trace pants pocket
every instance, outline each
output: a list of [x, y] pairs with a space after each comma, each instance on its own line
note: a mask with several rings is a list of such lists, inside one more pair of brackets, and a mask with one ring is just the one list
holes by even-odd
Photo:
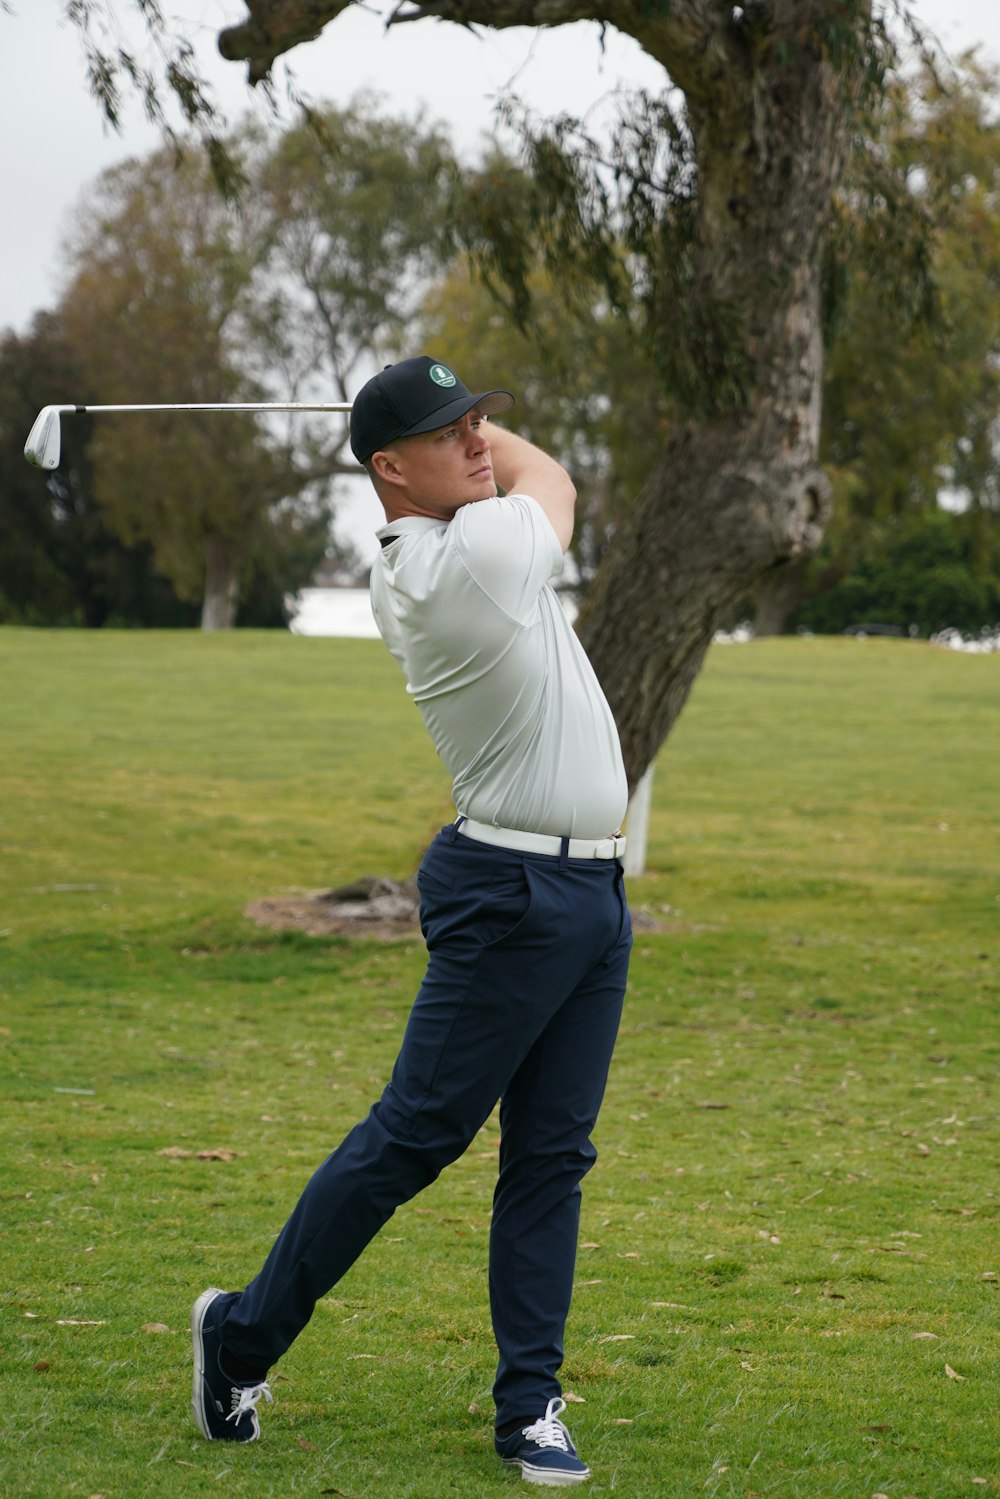
[[530, 911], [532, 897], [530, 880], [526, 866], [518, 865], [498, 872], [483, 895], [478, 921], [480, 936], [485, 946], [497, 947], [511, 940], [522, 924]]

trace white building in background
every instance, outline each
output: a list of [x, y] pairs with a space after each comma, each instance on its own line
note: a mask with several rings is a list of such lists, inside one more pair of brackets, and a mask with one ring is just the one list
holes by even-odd
[[360, 638], [378, 638], [378, 631], [371, 611], [369, 589], [365, 588], [307, 588], [300, 591], [296, 612], [289, 623], [291, 633], [307, 636], [330, 636]]
[[[292, 633], [307, 636], [329, 636], [359, 638], [378, 638], [378, 631], [372, 615], [368, 588], [312, 587], [300, 591], [295, 612], [290, 621], [289, 628]], [[562, 605], [571, 621], [576, 617], [576, 607], [571, 595], [560, 594]]]

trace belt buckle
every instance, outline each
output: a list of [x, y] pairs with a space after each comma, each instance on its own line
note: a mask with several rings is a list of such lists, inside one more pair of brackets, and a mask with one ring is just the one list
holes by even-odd
[[619, 832], [604, 839], [600, 840], [594, 850], [594, 857], [602, 859], [615, 859], [621, 857], [625, 850], [626, 838]]

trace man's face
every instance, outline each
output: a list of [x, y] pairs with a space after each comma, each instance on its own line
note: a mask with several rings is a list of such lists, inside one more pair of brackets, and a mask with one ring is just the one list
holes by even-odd
[[494, 496], [496, 491], [486, 419], [476, 407], [454, 423], [427, 433], [400, 439], [375, 457], [385, 461], [386, 467], [378, 466], [381, 477], [389, 483], [391, 498], [400, 513], [421, 514], [448, 519], [463, 505]]

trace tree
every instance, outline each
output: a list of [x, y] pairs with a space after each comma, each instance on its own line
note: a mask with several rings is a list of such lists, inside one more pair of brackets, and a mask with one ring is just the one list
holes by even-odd
[[[404, 121], [379, 120], [362, 104], [352, 110], [315, 116], [310, 125], [275, 136], [246, 128], [236, 140], [249, 190], [239, 212], [220, 197], [202, 160], [190, 153], [179, 163], [166, 151], [103, 174], [68, 250], [72, 276], [59, 313], [89, 388], [101, 391], [103, 401], [336, 400], [392, 353], [431, 272], [450, 251], [442, 204], [453, 158], [439, 132]], [[203, 627], [229, 627], [252, 569], [276, 554], [284, 559], [284, 593], [308, 580], [322, 556], [334, 501], [333, 480], [359, 471], [347, 448], [347, 424], [342, 418], [290, 419], [283, 440], [272, 423], [184, 414], [104, 422], [93, 438], [95, 493], [112, 526], [129, 544], [146, 541], [182, 598], [203, 600]]]
[[[36, 625], [178, 627], [198, 624], [198, 602], [179, 599], [168, 579], [156, 569], [152, 545], [144, 540], [127, 546], [109, 525], [107, 514], [96, 501], [90, 449], [96, 421], [84, 416], [63, 422], [60, 469], [47, 475], [29, 467], [23, 457], [24, 438], [34, 417], [58, 389], [70, 394], [84, 389], [84, 377], [58, 314], [40, 313], [27, 334], [6, 333], [0, 345], [0, 622]], [[249, 551], [236, 622], [241, 625], [286, 626], [288, 592], [312, 577], [319, 559], [332, 548], [324, 516], [279, 505], [266, 519]]]
[[[234, 354], [235, 330], [250, 286], [250, 265], [243, 222], [220, 198], [208, 172], [194, 159], [177, 166], [164, 152], [145, 162], [131, 162], [101, 176], [68, 252], [73, 273], [58, 314], [88, 388], [101, 391], [102, 402], [186, 402], [260, 399], [259, 389], [243, 375]], [[91, 440], [95, 497], [125, 544], [147, 543], [181, 598], [202, 602], [202, 628], [228, 628], [234, 620], [241, 578], [274, 506], [298, 488], [289, 454], [249, 418], [137, 416], [100, 423]]]
[[[243, 315], [241, 358], [276, 399], [348, 400], [357, 386], [405, 345], [419, 301], [454, 251], [446, 231], [448, 188], [457, 164], [440, 128], [423, 122], [378, 116], [371, 101], [362, 100], [343, 110], [328, 108], [311, 114], [307, 123], [264, 141], [251, 168], [255, 232], [251, 291]], [[347, 423], [297, 419], [296, 434], [302, 467], [318, 480], [360, 472], [349, 451]]]
[[[634, 319], [678, 414], [590, 589], [578, 626], [617, 717], [631, 784], [638, 780], [681, 710], [717, 626], [738, 599], [755, 592], [769, 575], [816, 550], [830, 514], [830, 485], [817, 462], [824, 349], [821, 316], [824, 236], [857, 113], [882, 85], [892, 55], [882, 15], [869, 0], [626, 0], [613, 7], [599, 0], [431, 0], [391, 8], [389, 25], [434, 19], [497, 28], [591, 20], [629, 33], [665, 69], [664, 92], [624, 114], [606, 156], [565, 121], [524, 135], [539, 192], [527, 218], [501, 182], [484, 181], [478, 199], [480, 232], [469, 235], [472, 247], [525, 319], [530, 309], [529, 265], [545, 260], [568, 282], [601, 283], [621, 316]], [[223, 56], [248, 62], [250, 79], [265, 79], [276, 57], [319, 34], [352, 0], [247, 0], [248, 19], [219, 36]]]
[[[1000, 154], [1000, 76], [968, 57], [945, 82], [929, 67], [918, 76], [908, 108], [888, 109], [887, 149], [898, 157], [908, 185], [931, 223], [931, 270], [937, 298], [936, 315], [925, 324], [904, 328], [909, 336], [891, 370], [882, 369], [883, 386], [872, 383], [869, 394], [886, 418], [881, 429], [904, 426], [906, 445], [916, 456], [903, 463], [900, 451], [878, 452], [883, 464], [868, 483], [886, 496], [893, 510], [936, 497], [941, 481], [962, 488], [972, 509], [997, 512], [1000, 471]], [[850, 412], [843, 397], [831, 401], [830, 439], [835, 458], [865, 472], [850, 432]], [[862, 295], [855, 318], [874, 315], [871, 297]], [[893, 488], [888, 473], [901, 468], [909, 483]], [[898, 412], [913, 411], [912, 423], [899, 422]], [[836, 421], [841, 412], [847, 418], [838, 431]]]
[[[857, 110], [881, 82], [889, 54], [885, 34], [866, 0], [760, 0], [742, 5], [703, 0], [663, 0], [614, 6], [571, 0], [436, 0], [392, 12], [393, 23], [430, 18], [498, 28], [592, 19], [632, 35], [668, 74], [661, 99], [645, 99], [622, 121], [606, 155], [565, 121], [525, 136], [538, 194], [527, 215], [500, 181], [484, 181], [479, 198], [481, 233], [472, 243], [481, 260], [512, 293], [515, 312], [528, 312], [528, 262], [545, 258], [568, 281], [601, 282], [620, 313], [637, 324], [678, 414], [587, 595], [577, 628], [604, 685], [621, 733], [630, 782], [635, 785], [681, 710], [716, 628], [736, 599], [753, 592], [767, 574], [816, 549], [830, 513], [830, 488], [818, 462], [823, 350], [821, 311], [823, 238]], [[248, 0], [248, 22], [221, 33], [223, 55], [248, 60], [252, 78], [348, 7], [335, 0]]]
[[57, 388], [77, 386], [83, 378], [57, 317], [42, 313], [25, 335], [4, 334], [0, 347], [0, 621], [36, 625], [80, 625], [95, 627], [111, 623], [165, 626], [193, 623], [197, 613], [178, 599], [166, 579], [157, 574], [148, 545], [125, 546], [110, 529], [93, 497], [92, 470], [88, 455], [89, 419], [65, 423], [62, 464], [57, 472], [45, 476], [24, 463], [23, 444], [33, 418]]
[[[925, 523], [936, 537], [945, 533], [936, 523], [940, 492], [946, 487], [969, 509], [964, 554], [970, 567], [987, 572], [991, 533], [1000, 525], [1000, 127], [996, 109], [1000, 88], [997, 76], [966, 57], [945, 83], [929, 65], [893, 83], [882, 106], [859, 142], [838, 197], [840, 276], [843, 282], [826, 371], [821, 455], [835, 490], [834, 518], [817, 557], [785, 572], [783, 598], [765, 600], [770, 618], [758, 621], [758, 633], [781, 629], [800, 603], [850, 577], [880, 552], [894, 550]], [[888, 288], [881, 266], [896, 262], [907, 248], [886, 238], [907, 212], [924, 220], [925, 272]], [[921, 283], [933, 292], [926, 304], [914, 306], [898, 293]], [[818, 619], [842, 617], [817, 605], [794, 617], [814, 629]], [[862, 619], [884, 619], [867, 588], [858, 597]], [[866, 236], [882, 254], [860, 253], [858, 245]], [[873, 193], [872, 163], [878, 163], [877, 192]], [[892, 193], [905, 207], [887, 205]]]
[[1000, 624], [1000, 537], [994, 536], [992, 553], [984, 553], [982, 542], [970, 524], [970, 517], [940, 511], [898, 517], [868, 537], [848, 574], [831, 587], [807, 599], [797, 614], [801, 626], [824, 634], [870, 623], [897, 628], [898, 632], [925, 637], [951, 627], [970, 637]]

